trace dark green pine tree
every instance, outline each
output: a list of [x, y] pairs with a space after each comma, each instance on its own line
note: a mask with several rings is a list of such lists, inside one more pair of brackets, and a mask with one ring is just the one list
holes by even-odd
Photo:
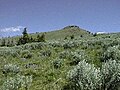
[[23, 34], [22, 40], [22, 44], [25, 44], [29, 42], [30, 41], [29, 36], [27, 32], [27, 28], [24, 28], [24, 30], [22, 34]]

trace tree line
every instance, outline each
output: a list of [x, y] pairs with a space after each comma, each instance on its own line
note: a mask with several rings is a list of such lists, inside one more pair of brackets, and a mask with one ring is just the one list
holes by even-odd
[[20, 45], [28, 43], [37, 42], [45, 42], [46, 41], [45, 38], [45, 34], [44, 33], [41, 35], [39, 35], [38, 33], [37, 38], [34, 38], [28, 34], [27, 29], [28, 28], [24, 28], [23, 33], [22, 31], [22, 36], [16, 41], [12, 40], [14, 39], [9, 39], [8, 37], [8, 41], [6, 38], [2, 38], [1, 41], [1, 45], [0, 46], [5, 46], [9, 47], [17, 45]]

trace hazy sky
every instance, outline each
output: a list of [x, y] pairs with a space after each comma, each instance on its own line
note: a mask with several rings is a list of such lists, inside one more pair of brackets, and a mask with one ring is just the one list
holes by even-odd
[[[21, 30], [21, 27], [28, 27], [28, 31], [31, 32], [40, 32], [53, 30], [60, 29], [68, 25], [77, 25], [84, 29], [87, 29], [88, 31], [95, 32], [101, 31], [108, 32], [120, 32], [120, 0], [0, 0], [0, 35], [2, 35], [2, 33], [11, 33], [13, 28], [13, 32], [18, 32]], [[20, 30], [19, 29], [20, 26]]]

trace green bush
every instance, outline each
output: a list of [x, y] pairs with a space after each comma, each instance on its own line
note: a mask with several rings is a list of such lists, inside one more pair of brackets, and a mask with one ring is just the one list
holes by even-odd
[[43, 50], [40, 52], [41, 56], [45, 56], [50, 57], [52, 53], [51, 50]]
[[21, 51], [21, 57], [24, 58], [28, 59], [32, 58], [33, 54], [32, 53], [31, 54], [29, 50], [25, 50]]
[[116, 61], [120, 60], [120, 46], [118, 45], [119, 46], [108, 47], [107, 51], [104, 52], [101, 58], [101, 61], [106, 61], [111, 59], [112, 60], [118, 60]]
[[64, 51], [59, 53], [59, 58], [61, 59], [65, 59], [69, 57], [70, 53], [70, 52], [66, 50]]
[[69, 82], [68, 85], [65, 86], [64, 89], [73, 90], [119, 90], [120, 86], [120, 62], [116, 62], [115, 60], [112, 60], [102, 64], [102, 68], [101, 69], [99, 68], [95, 68], [93, 64], [90, 64], [86, 63], [84, 60], [80, 62], [79, 63], [78, 65], [73, 68], [75, 69], [70, 70], [68, 73], [67, 77]]
[[106, 90], [118, 90], [119, 87], [120, 89], [120, 61], [118, 64], [115, 60], [111, 60], [107, 62], [102, 65], [101, 74], [102, 72], [102, 87]]
[[9, 64], [8, 65], [4, 65], [4, 66], [2, 71], [4, 75], [12, 74], [16, 74], [20, 72], [20, 69], [17, 65]]
[[56, 69], [61, 67], [62, 65], [62, 60], [60, 59], [55, 59], [53, 62], [54, 69], [55, 67]]
[[7, 64], [9, 65], [5, 65], [3, 68], [3, 73], [5, 77], [3, 84], [1, 89], [4, 90], [19, 90], [21, 88], [25, 88], [25, 90], [28, 90], [31, 85], [32, 81], [32, 76], [31, 75], [29, 76], [25, 76], [20, 74], [20, 69], [17, 65]]
[[79, 63], [77, 66], [76, 65], [74, 69], [69, 71], [67, 77], [68, 78], [70, 82], [68, 86], [69, 90], [98, 90], [101, 86], [102, 84], [101, 77], [102, 79], [99, 67], [97, 70], [94, 66], [95, 65], [93, 65], [86, 63], [84, 60], [80, 62]]
[[70, 64], [72, 65], [76, 65], [81, 61], [87, 59], [89, 59], [84, 50], [76, 50], [75, 52], [71, 52], [70, 56], [69, 54]]
[[32, 76], [26, 76], [16, 75], [16, 76], [8, 78], [4, 81], [2, 88], [2, 90], [19, 90], [20, 88], [24, 89], [23, 88], [26, 90], [29, 90], [30, 87], [32, 82]]

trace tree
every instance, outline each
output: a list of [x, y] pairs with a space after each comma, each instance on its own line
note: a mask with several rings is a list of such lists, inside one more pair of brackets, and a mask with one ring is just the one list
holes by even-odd
[[24, 30], [22, 34], [23, 34], [22, 40], [22, 44], [25, 44], [29, 42], [29, 37], [27, 32], [27, 28], [24, 28]]
[[94, 37], [97, 36], [97, 33], [94, 33], [93, 35]]
[[28, 34], [27, 32], [27, 28], [24, 28], [24, 31], [22, 33], [23, 35]]
[[29, 43], [30, 42], [34, 42], [34, 40], [32, 36], [31, 35]]
[[38, 35], [37, 36], [37, 42], [45, 42], [45, 34], [40, 35], [42, 36]]
[[7, 47], [9, 47], [11, 43], [10, 40], [8, 40], [7, 45]]
[[6, 44], [6, 43], [5, 39], [2, 39], [1, 46], [5, 46]]
[[44, 32], [41, 36], [41, 42], [45, 42], [45, 35]]
[[23, 33], [22, 31], [23, 36], [19, 38], [17, 45], [25, 44], [31, 41], [27, 32], [27, 28], [24, 28]]
[[17, 45], [21, 45], [22, 43], [22, 37], [20, 37], [17, 43]]
[[37, 42], [40, 42], [41, 40], [41, 39], [40, 35], [37, 35]]

